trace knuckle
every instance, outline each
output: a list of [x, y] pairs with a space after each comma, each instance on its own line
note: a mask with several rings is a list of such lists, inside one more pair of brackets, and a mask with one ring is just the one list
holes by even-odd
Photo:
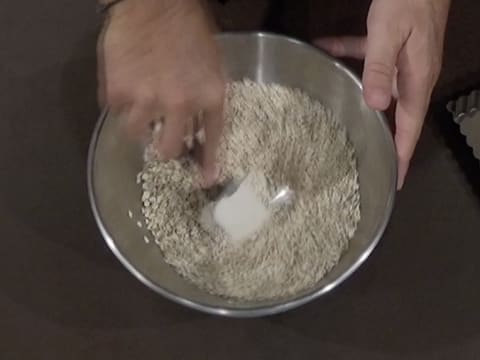
[[135, 92], [131, 94], [132, 101], [138, 106], [145, 107], [150, 107], [154, 102], [155, 104], [155, 96], [153, 92], [146, 89], [140, 89]]
[[198, 88], [188, 90], [182, 89], [171, 91], [169, 95], [164, 100], [165, 108], [172, 112], [189, 114], [198, 110], [198, 107], [218, 107], [223, 105], [226, 89], [225, 82], [220, 79], [215, 79], [217, 80], [209, 81], [207, 85], [196, 87]]
[[384, 78], [389, 80], [393, 78], [393, 70], [390, 66], [385, 63], [378, 61], [373, 61], [366, 64], [366, 71], [369, 76], [372, 76]]
[[193, 102], [190, 96], [188, 96], [186, 92], [182, 91], [173, 91], [165, 100], [165, 106], [168, 111], [178, 113], [186, 113], [190, 112], [193, 108]]

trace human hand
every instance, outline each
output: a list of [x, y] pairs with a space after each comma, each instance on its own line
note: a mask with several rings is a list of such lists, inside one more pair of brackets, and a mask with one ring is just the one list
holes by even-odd
[[419, 138], [434, 86], [437, 80], [441, 68], [444, 34], [447, 22], [450, 0], [373, 0], [369, 12], [367, 23], [368, 34], [366, 38], [360, 37], [338, 37], [316, 39], [315, 44], [335, 56], [365, 59], [363, 78], [364, 96], [366, 103], [375, 110], [384, 111], [390, 106], [392, 96], [397, 99], [395, 114], [396, 129], [395, 137], [398, 159], [398, 189], [402, 188], [416, 144]]
[[223, 107], [225, 86], [219, 53], [205, 13], [197, 0], [125, 0], [112, 7], [103, 32], [98, 44], [99, 74], [99, 101], [113, 112], [125, 118], [128, 130], [135, 135], [147, 135], [152, 121], [163, 119], [162, 132], [153, 140], [159, 153], [164, 160], [179, 157], [184, 149], [186, 137], [191, 139], [197, 130], [193, 120], [201, 113], [202, 125], [205, 135], [200, 161], [204, 182], [207, 187], [214, 182], [217, 176], [216, 161], [216, 151], [223, 125]]

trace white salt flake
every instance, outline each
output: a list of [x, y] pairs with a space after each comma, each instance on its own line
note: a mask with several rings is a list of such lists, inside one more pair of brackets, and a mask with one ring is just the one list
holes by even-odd
[[231, 196], [221, 199], [216, 205], [213, 212], [214, 220], [228, 235], [233, 242], [237, 243], [247, 239], [259, 230], [263, 224], [267, 219], [269, 214], [267, 208], [257, 196], [249, 183], [245, 180], [240, 185], [236, 191]]

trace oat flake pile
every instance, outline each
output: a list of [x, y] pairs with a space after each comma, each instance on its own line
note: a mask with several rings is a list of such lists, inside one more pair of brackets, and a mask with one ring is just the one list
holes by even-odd
[[294, 294], [312, 287], [336, 264], [354, 233], [360, 217], [360, 203], [354, 150], [347, 138], [345, 128], [339, 124], [329, 110], [300, 91], [277, 85], [262, 85], [246, 80], [228, 85], [225, 113], [225, 129], [219, 152], [223, 179], [244, 177], [248, 174], [256, 193], [266, 204], [281, 186], [289, 185], [295, 192], [295, 202], [288, 207], [275, 210], [265, 225], [255, 235], [238, 246], [233, 246], [220, 229], [212, 231], [203, 227], [199, 220], [201, 211], [209, 202], [204, 191], [198, 189], [198, 172], [192, 160], [161, 162], [150, 156], [139, 176], [143, 189], [143, 212], [147, 226], [162, 252], [165, 261], [174, 267], [182, 276], [211, 293], [235, 299], [254, 300], [277, 298]]

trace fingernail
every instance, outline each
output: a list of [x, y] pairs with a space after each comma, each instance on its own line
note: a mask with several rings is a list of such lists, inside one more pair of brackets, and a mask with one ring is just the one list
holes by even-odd
[[404, 183], [404, 179], [399, 179], [397, 183], [397, 191], [401, 191], [403, 189]]

